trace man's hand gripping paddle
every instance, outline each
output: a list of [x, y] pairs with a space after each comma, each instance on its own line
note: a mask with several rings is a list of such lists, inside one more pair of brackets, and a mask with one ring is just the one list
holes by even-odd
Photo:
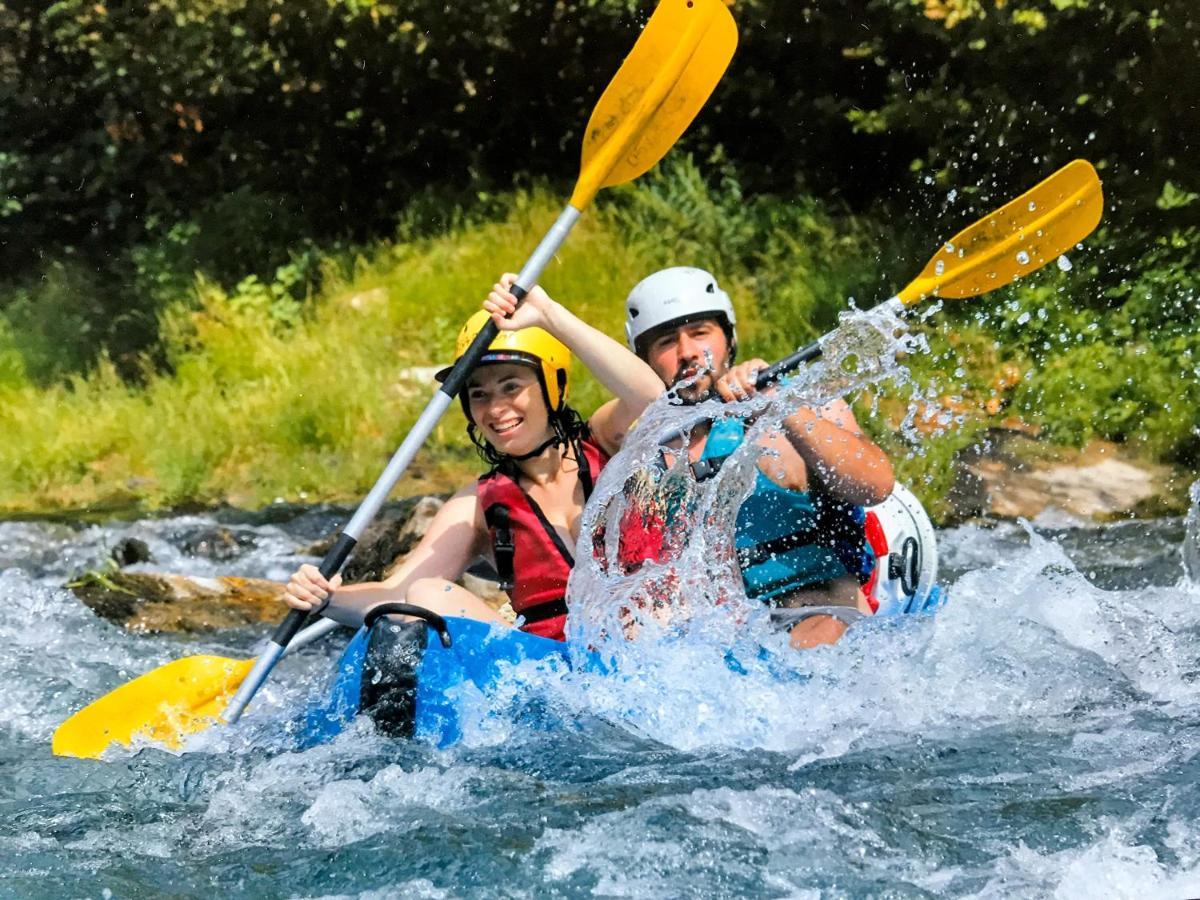
[[[737, 28], [723, 0], [661, 0], [631, 51], [594, 108], [584, 136], [580, 174], [570, 201], [529, 259], [511, 289], [519, 299], [526, 295], [599, 189], [627, 182], [648, 171], [674, 144], [704, 104], [727, 67], [737, 43]], [[202, 730], [218, 720], [235, 723], [305, 621], [306, 614], [293, 610], [275, 631], [265, 652], [255, 661], [204, 656], [178, 660], [146, 674], [104, 696], [68, 719], [54, 733], [52, 749], [58, 755], [97, 757], [113, 742], [125, 744], [142, 737], [178, 747], [184, 735]], [[326, 579], [336, 574], [406, 468], [464, 384], [499, 330], [489, 321], [451, 371], [319, 567]]]
[[[1085, 160], [1075, 160], [1014, 200], [954, 235], [929, 261], [921, 274], [885, 304], [900, 310], [928, 298], [961, 299], [977, 296], [1007, 285], [1058, 258], [1090, 234], [1098, 224], [1104, 211], [1101, 183], [1093, 166]], [[764, 388], [822, 353], [820, 339], [758, 373], [757, 387]]]

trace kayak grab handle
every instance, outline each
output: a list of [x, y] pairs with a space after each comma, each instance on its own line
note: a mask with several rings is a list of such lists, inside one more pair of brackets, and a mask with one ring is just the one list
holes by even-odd
[[380, 618], [389, 614], [400, 614], [414, 617], [423, 620], [431, 629], [437, 633], [443, 647], [449, 649], [452, 645], [452, 639], [445, 620], [443, 617], [423, 607], [401, 602], [386, 602], [373, 607], [364, 617], [363, 624], [369, 630]]

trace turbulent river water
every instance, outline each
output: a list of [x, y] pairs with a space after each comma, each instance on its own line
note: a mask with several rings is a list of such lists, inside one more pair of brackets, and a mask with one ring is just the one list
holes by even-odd
[[[149, 543], [157, 570], [284, 577], [308, 541], [333, 527], [338, 511], [319, 509], [88, 524], [0, 523], [0, 895], [28, 897], [636, 896], [773, 897], [943, 896], [1182, 897], [1200, 893], [1200, 591], [1183, 577], [1181, 520], [1131, 522], [1096, 529], [1057, 522], [962, 527], [940, 533], [944, 578], [952, 599], [935, 617], [855, 629], [843, 643], [804, 656], [807, 679], [770, 690], [735, 690], [730, 680], [706, 682], [683, 653], [677, 666], [661, 664], [621, 702], [598, 683], [559, 678], [541, 687], [538, 716], [526, 715], [528, 703], [509, 696], [450, 750], [381, 737], [362, 721], [330, 745], [299, 751], [292, 723], [307, 697], [323, 690], [344, 636], [334, 636], [286, 661], [240, 725], [209, 730], [178, 755], [150, 747], [97, 762], [54, 758], [48, 747], [54, 726], [81, 705], [153, 666], [196, 651], [246, 656], [263, 635], [257, 630], [202, 639], [134, 636], [96, 618], [61, 586], [72, 573], [101, 562], [114, 542], [131, 535]], [[238, 550], [218, 562], [188, 551], [214, 518], [238, 536]]]

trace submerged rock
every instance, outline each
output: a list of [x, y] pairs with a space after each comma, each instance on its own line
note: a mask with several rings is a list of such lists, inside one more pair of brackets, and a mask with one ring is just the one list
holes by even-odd
[[110, 556], [117, 565], [122, 567], [152, 560], [152, 555], [146, 542], [137, 538], [126, 537], [115, 543], [110, 552]]
[[256, 542], [252, 535], [242, 532], [238, 532], [223, 526], [217, 525], [188, 530], [178, 535], [177, 540], [179, 548], [188, 555], [218, 561], [234, 560], [246, 551], [254, 548]]

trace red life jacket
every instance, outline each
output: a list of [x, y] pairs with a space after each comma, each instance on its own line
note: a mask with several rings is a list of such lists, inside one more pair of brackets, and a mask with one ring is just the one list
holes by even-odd
[[[564, 641], [567, 610], [565, 599], [567, 581], [574, 563], [574, 557], [539, 506], [510, 474], [495, 468], [477, 481], [477, 497], [486, 520], [503, 589], [508, 592], [513, 610], [525, 619], [520, 630], [544, 637]], [[583, 449], [579, 475], [586, 501], [608, 457], [600, 447], [586, 437], [576, 446]]]

